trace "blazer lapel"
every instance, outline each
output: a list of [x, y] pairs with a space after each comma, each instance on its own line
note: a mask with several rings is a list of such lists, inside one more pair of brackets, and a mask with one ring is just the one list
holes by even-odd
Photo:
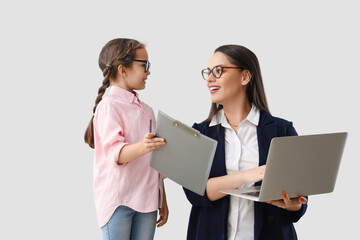
[[[259, 166], [265, 165], [266, 163], [268, 153], [271, 140], [277, 136], [277, 127], [273, 117], [266, 113], [261, 111], [260, 117], [259, 124], [257, 128], [258, 146], [259, 150]], [[260, 213], [262, 212], [261, 208], [264, 207], [264, 203], [256, 202], [254, 204], [255, 225], [254, 223], [254, 239], [259, 239], [259, 234], [261, 231], [263, 224], [263, 219]], [[261, 182], [258, 182], [254, 185], [261, 185]]]
[[218, 141], [217, 147], [214, 158], [212, 167], [210, 172], [210, 176], [208, 177], [214, 177], [223, 176], [227, 174], [226, 170], [225, 159], [225, 129], [220, 125], [216, 125], [218, 126], [213, 126], [208, 128], [206, 133], [204, 134]]
[[258, 145], [259, 151], [259, 166], [266, 164], [266, 161], [269, 149], [270, 143], [273, 138], [277, 136], [277, 130], [276, 123], [272, 117], [266, 113], [262, 111], [261, 112], [260, 117], [259, 124], [257, 128]]

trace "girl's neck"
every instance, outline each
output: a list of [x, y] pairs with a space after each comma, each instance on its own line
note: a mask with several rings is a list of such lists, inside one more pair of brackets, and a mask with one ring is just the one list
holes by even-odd
[[251, 106], [250, 102], [246, 99], [245, 101], [241, 101], [233, 102], [232, 103], [223, 105], [224, 113], [227, 119], [229, 124], [233, 127], [237, 127], [240, 123], [242, 121], [246, 118], [251, 110]]
[[110, 87], [113, 86], [117, 87], [122, 88], [122, 89], [134, 94], [135, 94], [135, 91], [132, 89], [127, 88], [121, 85], [121, 84], [112, 83], [111, 82]]

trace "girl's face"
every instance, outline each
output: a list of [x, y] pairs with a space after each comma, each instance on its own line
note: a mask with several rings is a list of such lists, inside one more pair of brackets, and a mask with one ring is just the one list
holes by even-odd
[[[122, 71], [121, 73], [117, 73], [121, 75], [121, 79], [117, 78], [116, 85], [122, 88], [131, 92], [135, 90], [141, 90], [145, 88], [146, 80], [148, 76], [149, 74], [150, 76], [150, 71], [145, 72], [145, 68], [146, 64], [145, 62], [133, 61], [132, 60], [131, 66], [128, 68], [121, 68], [117, 71]], [[147, 49], [142, 48], [136, 50], [135, 59], [134, 57], [135, 60], [148, 61], [148, 54], [146, 50]]]
[[[245, 70], [237, 69], [223, 68], [221, 76], [219, 78], [215, 78], [212, 73], [207, 77], [207, 86], [210, 92], [212, 102], [223, 105], [229, 102], [237, 101], [239, 98], [246, 94], [246, 86], [250, 79], [248, 79], [248, 72]], [[237, 67], [231, 63], [226, 55], [220, 52], [216, 52], [211, 58], [208, 67], [211, 71], [215, 66], [232, 67]]]

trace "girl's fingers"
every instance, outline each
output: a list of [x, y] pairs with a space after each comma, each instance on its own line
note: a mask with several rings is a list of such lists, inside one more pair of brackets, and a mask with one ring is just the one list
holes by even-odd
[[152, 138], [151, 140], [153, 141], [160, 142], [165, 142], [164, 138]]
[[145, 138], [144, 141], [148, 143], [155, 142], [164, 142], [166, 141], [162, 138]]
[[151, 139], [156, 135], [153, 133], [148, 133], [146, 134], [145, 134], [144, 138], [147, 139]]
[[164, 216], [160, 216], [158, 220], [157, 221], [157, 227], [159, 227], [163, 226], [166, 222], [164, 219]]
[[146, 144], [148, 145], [146, 146], [151, 146], [149, 147], [156, 146], [160, 146], [165, 145], [165, 142], [151, 142]]
[[165, 145], [165, 142], [159, 142], [157, 143], [148, 143], [147, 142], [146, 147], [152, 149], [156, 149], [161, 147]]
[[152, 140], [146, 140], [145, 143], [149, 145], [154, 144], [165, 144], [165, 141], [161, 140], [156, 140], [150, 139]]

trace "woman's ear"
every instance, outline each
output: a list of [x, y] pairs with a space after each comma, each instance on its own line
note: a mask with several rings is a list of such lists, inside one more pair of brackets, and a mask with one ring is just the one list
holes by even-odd
[[120, 64], [117, 69], [119, 71], [116, 73], [123, 77], [127, 76], [126, 75], [126, 68], [121, 64]]
[[245, 70], [242, 71], [243, 74], [242, 85], [244, 85], [244, 86], [248, 84], [250, 81], [252, 77], [252, 75], [249, 71], [245, 69]]

